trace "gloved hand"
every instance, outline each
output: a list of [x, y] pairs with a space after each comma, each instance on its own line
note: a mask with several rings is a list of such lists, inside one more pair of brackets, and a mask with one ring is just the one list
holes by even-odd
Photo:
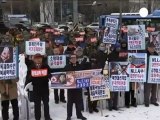
[[33, 86], [31, 81], [30, 83], [28, 83], [25, 87], [25, 91], [33, 91]]

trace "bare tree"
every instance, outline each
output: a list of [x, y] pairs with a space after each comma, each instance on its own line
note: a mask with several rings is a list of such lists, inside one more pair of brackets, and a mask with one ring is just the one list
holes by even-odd
[[54, 0], [48, 0], [50, 1], [46, 0], [41, 0], [40, 3], [40, 10], [41, 18], [43, 19], [42, 22], [50, 22], [48, 23], [52, 22], [53, 24], [54, 20]]

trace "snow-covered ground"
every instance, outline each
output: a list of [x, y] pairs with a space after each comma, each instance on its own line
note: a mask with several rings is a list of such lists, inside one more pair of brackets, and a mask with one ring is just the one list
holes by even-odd
[[[103, 111], [103, 116], [101, 112], [101, 110], [99, 113], [95, 113], [91, 114], [87, 112], [83, 112], [83, 115], [89, 119], [87, 120], [160, 120], [160, 107], [158, 107], [151, 105], [147, 108], [143, 105], [138, 105], [138, 107], [136, 108], [132, 107], [128, 109], [126, 108], [120, 108], [120, 110], [118, 111], [108, 111], [106, 108], [105, 101], [103, 101], [104, 103], [102, 113]], [[53, 90], [51, 90], [50, 99], [50, 114], [53, 119], [54, 120], [66, 120], [67, 114], [67, 109], [66, 104], [63, 103], [57, 104], [54, 103], [54, 99]], [[21, 87], [21, 88], [25, 88], [23, 86], [25, 78], [26, 72], [27, 70], [23, 68], [26, 68], [24, 62], [24, 56], [20, 56], [20, 62], [21, 60], [20, 66], [21, 64], [19, 71], [20, 69], [20, 79], [19, 83]], [[143, 84], [141, 88], [140, 86], [138, 90], [137, 88], [137, 102], [140, 104], [144, 103], [143, 102], [143, 92], [144, 94], [143, 88]], [[27, 106], [26, 108], [26, 103], [22, 104], [24, 105], [20, 105], [20, 114], [21, 119], [19, 120], [25, 120], [23, 115], [26, 114]], [[119, 106], [124, 106], [124, 94], [122, 93], [120, 94], [119, 95]], [[34, 116], [33, 105], [32, 104], [31, 114], [31, 118], [28, 120], [34, 120]], [[72, 120], [76, 120], [75, 106], [74, 108], [73, 106], [73, 113]], [[160, 87], [159, 87], [157, 95], [158, 99], [159, 102], [160, 100]], [[10, 120], [12, 120], [12, 111], [10, 108]], [[20, 96], [19, 100], [23, 99], [23, 96]], [[1, 120], [2, 120], [1, 115], [0, 113], [0, 119]], [[0, 112], [1, 112], [1, 106], [0, 108]], [[24, 106], [23, 109], [21, 106]], [[44, 120], [43, 116], [42, 119], [43, 120]], [[99, 109], [100, 111], [100, 106]], [[85, 97], [84, 98], [85, 100]]]
[[[120, 110], [118, 111], [109, 111], [103, 106], [104, 109], [102, 110], [103, 114], [102, 116], [101, 110], [99, 113], [95, 113], [91, 114], [87, 112], [83, 112], [83, 115], [89, 119], [87, 120], [160, 120], [160, 107], [158, 107], [151, 105], [147, 108], [143, 105], [138, 105], [138, 107], [136, 108], [132, 107], [128, 109], [126, 108], [120, 108]], [[56, 104], [54, 102], [53, 92], [51, 92], [50, 99], [50, 113], [53, 120], [66, 120], [67, 115], [66, 110], [66, 103], [62, 103]], [[73, 113], [72, 120], [76, 120], [75, 106], [74, 108], [73, 106]], [[32, 110], [32, 114], [30, 120], [34, 120], [34, 116], [33, 109]], [[12, 119], [12, 112], [10, 109], [10, 115]], [[2, 120], [1, 115], [0, 113], [0, 120]], [[23, 119], [21, 118], [21, 120], [25, 120]], [[43, 117], [42, 120], [44, 120]], [[99, 109], [100, 111], [100, 108]]]

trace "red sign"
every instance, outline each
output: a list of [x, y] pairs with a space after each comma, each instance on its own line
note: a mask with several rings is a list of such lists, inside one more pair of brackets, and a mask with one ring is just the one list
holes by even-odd
[[46, 29], [45, 32], [54, 33], [54, 30], [52, 29]]
[[31, 72], [31, 76], [34, 77], [46, 77], [48, 74], [48, 69], [32, 69]]
[[83, 41], [85, 39], [82, 37], [78, 37], [76, 38], [75, 38], [77, 42], [79, 41]]
[[95, 37], [93, 38], [91, 38], [91, 42], [97, 42], [97, 38]]

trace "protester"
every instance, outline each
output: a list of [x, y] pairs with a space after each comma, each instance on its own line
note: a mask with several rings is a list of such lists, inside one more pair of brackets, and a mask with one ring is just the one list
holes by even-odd
[[[119, 59], [119, 52], [121, 47], [119, 43], [118, 43], [114, 46], [114, 50], [108, 55], [108, 62], [117, 62]], [[109, 110], [112, 111], [112, 109], [117, 110], [118, 110], [117, 103], [118, 105], [118, 92], [110, 92], [111, 96], [112, 97], [108, 100]], [[112, 74], [113, 74], [111, 69], [110, 77], [111, 75]], [[117, 71], [113, 71], [115, 75], [115, 73]]]
[[[54, 89], [54, 95], [55, 103], [58, 104], [59, 103], [59, 99], [62, 103], [66, 103], [65, 97], [64, 93], [65, 95], [64, 90], [65, 89], [60, 89], [60, 97], [58, 94], [58, 89]], [[57, 47], [53, 49], [53, 55], [61, 55], [60, 51], [61, 50]], [[54, 68], [56, 69], [52, 69], [52, 73], [57, 72], [61, 72], [65, 70], [62, 68]]]
[[50, 118], [49, 109], [49, 87], [48, 83], [50, 78], [51, 78], [51, 72], [49, 66], [42, 62], [43, 60], [43, 56], [39, 54], [37, 54], [33, 56], [33, 61], [31, 61], [26, 58], [26, 64], [28, 68], [28, 70], [25, 85], [26, 85], [31, 82], [33, 86], [33, 96], [35, 117], [36, 120], [40, 120], [41, 118], [41, 101], [43, 101], [44, 107], [44, 114], [45, 120], [53, 120]]
[[[149, 106], [150, 103], [156, 106], [160, 106], [159, 105], [157, 102], [157, 84], [153, 84], [149, 83], [145, 82], [147, 83], [144, 83], [144, 102], [146, 107], [150, 107]], [[148, 43], [147, 48], [148, 63], [149, 65], [149, 58], [151, 55], [155, 55], [158, 56], [158, 54], [155, 50], [154, 47], [155, 49], [155, 45], [152, 43]], [[148, 74], [148, 70], [147, 68], [147, 72]], [[147, 80], [148, 82], [148, 78], [147, 76]], [[147, 73], [146, 75], [148, 75]]]
[[104, 43], [101, 43], [99, 46], [97, 54], [98, 68], [101, 69], [104, 67], [104, 64], [107, 59], [108, 55], [106, 52], [106, 47]]
[[[136, 98], [134, 96], [134, 89], [132, 84], [134, 83], [130, 83], [130, 88], [129, 92], [125, 92], [125, 105], [128, 109], [130, 107], [130, 103], [131, 101], [131, 105], [135, 107], [137, 107]], [[127, 62], [128, 60], [128, 55], [129, 51], [128, 50], [127, 41], [126, 40], [122, 40], [120, 44], [121, 48], [119, 52], [119, 61], [122, 62]]]
[[17, 84], [18, 80], [1, 80], [0, 83], [0, 90], [1, 98], [2, 114], [2, 119], [4, 120], [8, 120], [9, 118], [9, 105], [11, 101], [13, 112], [13, 120], [19, 120], [19, 114], [18, 99], [18, 95]]
[[[80, 105], [82, 98], [82, 89], [68, 89], [67, 92], [67, 98], [68, 96], [67, 105], [67, 120], [71, 120], [72, 115], [72, 111], [73, 103], [75, 103], [76, 111], [77, 118], [83, 120], [87, 120], [87, 118], [86, 118], [82, 115], [81, 111], [82, 107], [81, 109], [81, 103]], [[83, 66], [78, 64], [77, 61], [77, 59], [75, 54], [71, 54], [70, 57], [69, 61], [71, 62], [65, 67], [65, 71], [76, 71], [83, 70], [84, 68]]]
[[[90, 95], [89, 88], [87, 88], [87, 93], [88, 91], [87, 95], [88, 93], [88, 103], [89, 113], [91, 113], [96, 112], [96, 113], [100, 111], [97, 109], [97, 102], [99, 101], [91, 101], [90, 99]], [[98, 67], [98, 62], [96, 58], [96, 56], [97, 54], [93, 52], [91, 55], [90, 60], [90, 68], [93, 69], [97, 69]]]

